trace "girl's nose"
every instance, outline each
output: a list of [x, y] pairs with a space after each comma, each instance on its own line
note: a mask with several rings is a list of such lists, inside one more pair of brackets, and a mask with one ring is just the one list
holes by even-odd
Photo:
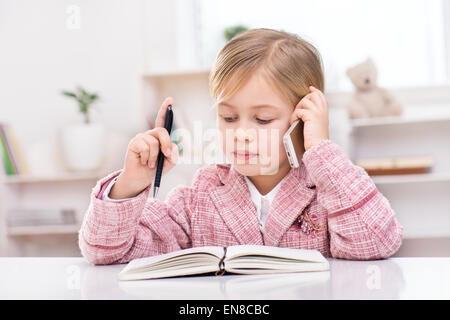
[[253, 129], [249, 129], [237, 128], [235, 132], [235, 140], [240, 141], [245, 141], [252, 142], [254, 139], [255, 130]]

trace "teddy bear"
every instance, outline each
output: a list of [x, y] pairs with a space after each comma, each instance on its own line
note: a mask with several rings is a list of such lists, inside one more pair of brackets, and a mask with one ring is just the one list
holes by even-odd
[[371, 58], [368, 58], [367, 60], [347, 69], [346, 73], [354, 85], [356, 90], [351, 99], [346, 106], [350, 117], [354, 119], [359, 118], [395, 116], [400, 116], [403, 112], [403, 106], [385, 89], [377, 86], [377, 70], [375, 64]]

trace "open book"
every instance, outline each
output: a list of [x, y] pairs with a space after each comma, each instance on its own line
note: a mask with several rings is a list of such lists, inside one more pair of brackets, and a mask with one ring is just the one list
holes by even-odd
[[230, 247], [211, 246], [196, 247], [172, 252], [156, 256], [132, 260], [119, 274], [119, 280], [136, 280], [183, 276], [215, 272], [215, 276], [222, 275], [226, 272], [241, 274], [263, 274], [320, 271], [329, 270], [329, 263], [318, 250], [314, 250], [286, 248], [258, 245], [235, 245]]

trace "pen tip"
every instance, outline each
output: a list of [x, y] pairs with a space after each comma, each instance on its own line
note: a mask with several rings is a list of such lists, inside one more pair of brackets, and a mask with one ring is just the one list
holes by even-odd
[[160, 187], [155, 187], [153, 191], [153, 197], [155, 198], [158, 192], [159, 188]]

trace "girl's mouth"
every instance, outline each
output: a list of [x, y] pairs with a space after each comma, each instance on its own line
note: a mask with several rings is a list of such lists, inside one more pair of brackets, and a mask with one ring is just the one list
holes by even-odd
[[234, 154], [235, 159], [246, 160], [257, 156], [259, 154], [253, 153], [252, 153], [245, 151], [236, 151], [232, 153]]

